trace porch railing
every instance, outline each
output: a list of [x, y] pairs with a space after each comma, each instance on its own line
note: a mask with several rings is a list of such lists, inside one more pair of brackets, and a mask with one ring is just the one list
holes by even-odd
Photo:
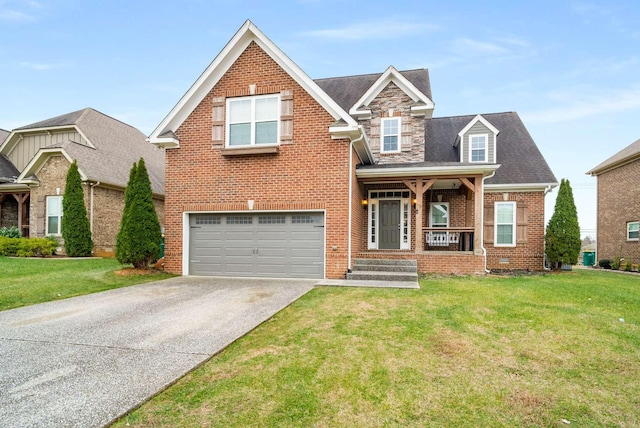
[[424, 250], [429, 251], [473, 251], [474, 233], [474, 227], [464, 227], [462, 228], [423, 228], [424, 238]]

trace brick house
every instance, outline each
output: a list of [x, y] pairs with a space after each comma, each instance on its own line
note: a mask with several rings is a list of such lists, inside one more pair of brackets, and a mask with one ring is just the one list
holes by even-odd
[[113, 256], [124, 203], [124, 192], [132, 165], [142, 157], [148, 169], [154, 195], [154, 202], [161, 225], [164, 217], [164, 151], [148, 144], [144, 135], [139, 130], [90, 108], [77, 111], [14, 129], [0, 146], [0, 227], [19, 227], [23, 236], [40, 237], [48, 235], [61, 236], [62, 201], [68, 169], [73, 159], [77, 161], [84, 187], [85, 202], [91, 226], [95, 255]]
[[543, 269], [544, 197], [558, 182], [516, 113], [504, 113], [432, 118], [434, 108], [427, 69], [400, 71], [391, 66], [383, 73], [312, 80], [248, 20], [148, 138], [151, 143], [166, 148], [165, 268], [174, 273], [201, 275], [344, 278], [356, 259], [415, 259], [420, 272], [453, 273], [484, 273], [489, 269]]
[[608, 259], [623, 258], [633, 264], [640, 264], [640, 244], [639, 235], [640, 213], [640, 151], [640, 140], [637, 140], [586, 173], [597, 178], [597, 259]]

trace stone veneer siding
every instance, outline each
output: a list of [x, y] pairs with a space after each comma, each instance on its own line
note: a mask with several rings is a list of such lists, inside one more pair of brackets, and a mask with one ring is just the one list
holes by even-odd
[[597, 176], [597, 261], [603, 259], [614, 259], [618, 257], [630, 260], [634, 264], [640, 264], [640, 241], [627, 241], [627, 222], [640, 221], [640, 159], [601, 174]]
[[[183, 274], [183, 239], [183, 212], [219, 212], [248, 210], [248, 200], [255, 200], [253, 212], [308, 210], [325, 212], [325, 277], [330, 278], [344, 278], [349, 265], [348, 254], [348, 218], [349, 156], [350, 144], [348, 140], [332, 140], [327, 130], [336, 120], [266, 54], [256, 43], [252, 42], [176, 131], [181, 146], [166, 151], [166, 197], [165, 202], [166, 224], [165, 269], [176, 274]], [[256, 94], [279, 93], [289, 90], [293, 97], [293, 137], [291, 141], [280, 145], [278, 153], [228, 156], [223, 147], [213, 143], [213, 104], [230, 97], [250, 95], [250, 85], [255, 85]]]
[[[115, 253], [116, 236], [119, 230], [124, 204], [124, 189], [119, 189], [96, 186], [94, 192], [93, 226], [92, 237], [94, 244], [94, 252], [96, 256], [113, 257]], [[31, 189], [30, 205], [30, 237], [45, 237], [46, 207], [46, 196], [57, 196], [57, 188], [60, 195], [64, 195], [67, 174], [70, 164], [66, 158], [60, 155], [50, 157], [37, 174], [40, 185]], [[161, 227], [164, 223], [164, 204], [162, 200], [154, 198], [154, 203]], [[89, 186], [83, 183], [84, 199], [87, 214], [91, 219], [90, 191]], [[60, 237], [62, 251], [64, 250], [62, 237]], [[39, 200], [43, 206], [39, 207]]]
[[[424, 161], [424, 154], [425, 120], [424, 116], [412, 117], [410, 108], [416, 104], [410, 97], [391, 81], [368, 106], [372, 114], [371, 119], [360, 121], [369, 137], [370, 146], [379, 164], [410, 162], [419, 162]], [[380, 153], [381, 141], [381, 117], [387, 117], [390, 109], [394, 111], [393, 117], [400, 116], [402, 129], [400, 143], [401, 153]]]

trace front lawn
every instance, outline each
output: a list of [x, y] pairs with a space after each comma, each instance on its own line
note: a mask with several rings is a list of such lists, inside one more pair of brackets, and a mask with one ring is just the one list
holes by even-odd
[[17, 258], [0, 257], [0, 311], [18, 307], [76, 296], [171, 277], [165, 273], [158, 273], [151, 275], [138, 275], [122, 276], [116, 275], [112, 272], [123, 267], [114, 259], [107, 259]]
[[338, 288], [317, 288], [126, 417], [114, 426], [192, 427], [297, 426], [374, 426], [538, 427], [543, 426], [640, 426], [640, 278], [608, 272], [577, 271], [555, 275], [512, 277], [433, 278], [421, 281], [421, 290]]

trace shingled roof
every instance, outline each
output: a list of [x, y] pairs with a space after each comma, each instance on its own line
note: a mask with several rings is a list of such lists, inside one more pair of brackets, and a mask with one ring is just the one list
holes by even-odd
[[[347, 112], [371, 87], [384, 73], [376, 73], [370, 74], [318, 79], [313, 81]], [[417, 69], [399, 72], [419, 90], [430, 99], [432, 99], [428, 69]]]
[[86, 137], [94, 147], [87, 146], [70, 141], [45, 148], [50, 149], [58, 148], [64, 150], [72, 159], [76, 159], [80, 170], [89, 180], [119, 187], [126, 187], [130, 170], [134, 162], [143, 157], [148, 170], [153, 192], [157, 194], [164, 194], [164, 151], [148, 143], [144, 134], [133, 127], [91, 108], [83, 109], [18, 128], [13, 132], [64, 126], [76, 126]]
[[636, 158], [640, 158], [640, 139], [636, 140], [636, 141], [615, 154], [586, 173], [593, 175], [598, 175], [610, 169], [614, 168], [623, 164]]
[[[513, 112], [482, 114], [481, 116], [492, 124], [498, 131], [496, 153], [496, 163], [501, 165], [493, 177], [487, 180], [486, 184], [519, 184], [556, 183], [557, 180], [517, 113]], [[460, 116], [435, 118], [426, 120], [425, 133], [425, 160], [435, 162], [454, 162], [459, 161], [459, 154], [454, 145], [459, 132], [477, 115]]]

